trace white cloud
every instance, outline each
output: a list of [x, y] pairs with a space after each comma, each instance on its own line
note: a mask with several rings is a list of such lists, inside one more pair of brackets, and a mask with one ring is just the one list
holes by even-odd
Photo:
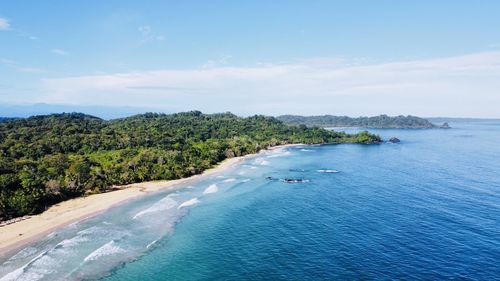
[[147, 25], [143, 26], [140, 26], [138, 29], [139, 32], [144, 36], [149, 36], [151, 33], [151, 27]]
[[149, 25], [139, 26], [138, 29], [139, 32], [142, 36], [142, 42], [159, 41], [163, 41], [166, 39], [164, 35], [156, 34]]
[[203, 63], [202, 68], [213, 68], [227, 65], [230, 59], [231, 61], [232, 57], [231, 55], [225, 55], [215, 60], [208, 60], [204, 65]]
[[18, 36], [32, 40], [37, 40], [40, 39], [36, 36], [27, 32], [20, 30], [17, 29], [16, 32], [17, 36]]
[[52, 49], [51, 52], [54, 54], [61, 56], [65, 56], [65, 57], [70, 55], [69, 52], [66, 51], [62, 49], [54, 48], [56, 49]]
[[32, 67], [18, 67], [17, 70], [21, 72], [28, 73], [44, 73], [47, 71], [43, 69], [42, 68]]
[[8, 20], [5, 18], [0, 17], [0, 30], [8, 30], [10, 29], [10, 25], [9, 20]]
[[46, 72], [45, 70], [40, 68], [27, 66], [20, 65], [18, 62], [12, 60], [6, 59], [0, 59], [0, 64], [1, 64], [11, 69], [15, 70], [19, 72], [28, 73], [42, 73]]
[[412, 114], [424, 116], [455, 116], [500, 117], [498, 107], [500, 99], [500, 52], [487, 52], [453, 57], [377, 64], [351, 65], [347, 62], [327, 58], [323, 64], [320, 59], [308, 60], [285, 64], [264, 64], [252, 67], [239, 67], [217, 66], [184, 70], [172, 69], [42, 80], [44, 94], [38, 98], [40, 102], [113, 105], [125, 106], [130, 105], [160, 108], [167, 111], [198, 109], [208, 112], [230, 111], [241, 114], [263, 113], [268, 114], [325, 114], [368, 115], [384, 113], [391, 114]]
[[15, 34], [18, 36], [27, 38], [31, 40], [36, 40], [40, 39], [38, 37], [23, 31], [18, 29], [12, 29], [10, 23], [8, 19], [0, 17], [0, 31], [5, 31], [14, 30]]

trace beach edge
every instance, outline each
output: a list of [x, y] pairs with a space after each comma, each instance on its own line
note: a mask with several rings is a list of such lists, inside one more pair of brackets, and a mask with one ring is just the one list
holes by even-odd
[[109, 209], [127, 202], [155, 192], [173, 190], [184, 187], [191, 183], [222, 172], [233, 167], [242, 161], [247, 158], [256, 156], [264, 151], [296, 146], [300, 146], [305, 144], [288, 144], [270, 147], [262, 150], [257, 153], [237, 157], [227, 158], [212, 168], [206, 170], [199, 174], [184, 178], [172, 180], [151, 181], [131, 184], [120, 186], [116, 186], [116, 190], [72, 199], [61, 202], [52, 206], [43, 212], [25, 219], [0, 227], [0, 258], [7, 256], [48, 234], [66, 226], [70, 224], [79, 222], [105, 212]]

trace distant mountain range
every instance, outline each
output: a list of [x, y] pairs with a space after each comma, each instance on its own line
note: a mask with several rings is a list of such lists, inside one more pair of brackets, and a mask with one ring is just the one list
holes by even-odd
[[[382, 115], [371, 117], [359, 117], [355, 118], [346, 116], [335, 116], [331, 115], [311, 116], [287, 115], [282, 115], [275, 118], [286, 124], [293, 125], [301, 125], [323, 127], [350, 127], [373, 128], [417, 128], [421, 129], [436, 128], [449, 128], [447, 123], [456, 119], [453, 118], [431, 118], [427, 119], [414, 116], [393, 116]], [[0, 122], [15, 119], [14, 117], [0, 117]], [[51, 109], [57, 112], [57, 108], [51, 108], [47, 107], [45, 110], [50, 111]], [[108, 113], [106, 117], [118, 117]], [[439, 123], [443, 125], [437, 125], [431, 121]], [[19, 117], [24, 117], [22, 113]], [[477, 121], [477, 119], [469, 119], [473, 120]], [[468, 119], [460, 119], [463, 120], [470, 120]]]
[[3, 122], [9, 120], [14, 118], [12, 118], [4, 117], [0, 117], [0, 122]]
[[281, 115], [276, 118], [287, 124], [294, 125], [301, 125], [323, 127], [351, 127], [374, 128], [417, 128], [421, 129], [434, 128], [449, 128], [448, 124], [438, 125], [434, 124], [426, 119], [414, 116], [395, 116], [393, 117], [385, 115], [381, 115], [372, 117], [360, 117], [354, 118], [346, 116], [335, 116], [331, 115], [311, 116], [285, 115]]
[[53, 104], [37, 103], [35, 104], [12, 105], [6, 104], [0, 104], [0, 116], [5, 117], [27, 117], [39, 115], [45, 115], [55, 113], [60, 113], [64, 112], [68, 113], [75, 112], [82, 112], [105, 119], [110, 119], [121, 118], [146, 112], [155, 112], [159, 109], [150, 108], [132, 107], [123, 107], [95, 106], [75, 105]]

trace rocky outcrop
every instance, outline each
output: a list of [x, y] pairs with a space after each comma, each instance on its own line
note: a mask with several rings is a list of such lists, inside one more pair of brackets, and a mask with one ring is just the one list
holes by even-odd
[[448, 129], [451, 128], [447, 122], [443, 123], [440, 127], [440, 128], [444, 129]]
[[396, 137], [392, 137], [387, 141], [390, 143], [399, 143], [400, 141], [401, 140]]

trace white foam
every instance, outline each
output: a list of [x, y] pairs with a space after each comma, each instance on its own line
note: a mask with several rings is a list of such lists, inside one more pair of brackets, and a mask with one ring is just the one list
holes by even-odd
[[25, 270], [24, 274], [18, 280], [37, 280], [41, 279], [45, 277], [45, 275], [50, 274], [56, 272], [61, 265], [61, 261], [55, 258], [51, 257], [47, 255], [44, 255], [37, 260], [36, 260], [28, 270]]
[[81, 236], [83, 235], [81, 234], [69, 239], [66, 239], [57, 244], [56, 247], [59, 246], [67, 248], [70, 247], [76, 246], [82, 242], [86, 242], [90, 240], [89, 239], [85, 237]]
[[[32, 259], [27, 263], [21, 267], [9, 273], [1, 278], [0, 277], [0, 281], [20, 280], [21, 274], [22, 276], [24, 272], [25, 273], [26, 268], [31, 265], [38, 260], [48, 253], [48, 252], [52, 250], [53, 248], [48, 250], [41, 253]], [[33, 280], [37, 280], [44, 276], [38, 276], [38, 278], [33, 278]], [[28, 279], [22, 278], [21, 280], [25, 279], [26, 280], [30, 280]], [[37, 276], [32, 276], [35, 277]]]
[[321, 170], [317, 170], [317, 172], [326, 173], [336, 173], [340, 172], [338, 170], [328, 169], [319, 169]]
[[233, 182], [237, 180], [234, 178], [230, 178], [223, 181], [224, 182]]
[[101, 257], [117, 254], [126, 252], [125, 251], [125, 250], [114, 244], [116, 244], [113, 239], [111, 241], [105, 244], [96, 250], [94, 251], [86, 257], [85, 257], [84, 261], [93, 261], [98, 259]]
[[159, 240], [157, 239], [153, 241], [146, 246], [147, 249], [151, 247], [153, 245]]
[[179, 209], [186, 207], [188, 207], [196, 204], [200, 202], [198, 199], [199, 198], [193, 198], [191, 199], [186, 201], [179, 205], [178, 208]]
[[[264, 158], [258, 158], [252, 163], [256, 165], [266, 166], [270, 164], [269, 161], [268, 161]], [[281, 155], [279, 155], [271, 155], [266, 157], [267, 158], [277, 157]]]
[[261, 158], [256, 158], [258, 159], [254, 159], [256, 160], [252, 162], [256, 165], [261, 165], [263, 161], [267, 162], [265, 159]]
[[262, 158], [257, 158], [254, 162], [254, 164], [259, 165], [269, 165], [270, 163], [270, 162]]
[[172, 195], [170, 195], [166, 197], [155, 203], [150, 207], [136, 214], [132, 219], [136, 219], [142, 216], [149, 214], [167, 210], [172, 208], [176, 206], [177, 204], [176, 200], [171, 199]]
[[[56, 232], [52, 232], [45, 237], [45, 238], [49, 239], [55, 237], [57, 233]], [[69, 224], [68, 227], [69, 229]]]
[[44, 279], [47, 274], [51, 274], [57, 271], [63, 264], [61, 259], [53, 257], [53, 255], [60, 256], [60, 255], [67, 256], [68, 252], [67, 248], [71, 248], [78, 245], [81, 242], [89, 241], [89, 239], [81, 236], [80, 234], [72, 238], [63, 240], [50, 249], [43, 252], [34, 258], [21, 268], [19, 268], [5, 276], [0, 280], [37, 280]]
[[26, 267], [26, 266], [30, 265], [28, 264], [30, 263], [26, 264], [26, 265], [16, 269], [13, 271], [7, 274], [1, 278], [0, 277], [0, 281], [9, 281], [18, 280], [21, 275], [23, 274]]
[[248, 182], [252, 180], [250, 179], [246, 179], [242, 180], [242, 182]]
[[218, 186], [215, 184], [211, 184], [210, 186], [205, 189], [203, 193], [206, 194], [210, 194], [218, 192]]
[[31, 273], [26, 273], [24, 268], [19, 268], [14, 271], [13, 271], [6, 275], [1, 278], [0, 277], [0, 281], [14, 281], [27, 280], [25, 281], [31, 280], [39, 280], [43, 278], [43, 274]]
[[306, 152], [314, 152], [314, 150], [306, 149], [302, 149], [299, 151]]
[[100, 230], [97, 226], [94, 226], [90, 227], [86, 229], [80, 231], [76, 234], [89, 235], [87, 234], [92, 234]]
[[290, 155], [291, 153], [290, 151], [283, 149], [277, 149], [272, 151], [272, 154], [268, 155], [267, 158], [283, 157], [286, 156]]

